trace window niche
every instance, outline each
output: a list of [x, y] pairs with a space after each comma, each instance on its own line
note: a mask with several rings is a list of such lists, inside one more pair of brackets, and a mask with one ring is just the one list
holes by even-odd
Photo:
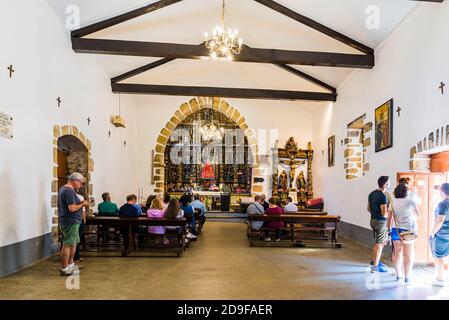
[[371, 144], [371, 138], [367, 135], [372, 129], [372, 123], [365, 123], [366, 114], [364, 114], [347, 125], [347, 134], [344, 141], [345, 147], [344, 155], [346, 162], [345, 160], [344, 168], [346, 172], [346, 179], [351, 180], [359, 178], [365, 175], [369, 170], [370, 166], [366, 159], [367, 146], [368, 148]]

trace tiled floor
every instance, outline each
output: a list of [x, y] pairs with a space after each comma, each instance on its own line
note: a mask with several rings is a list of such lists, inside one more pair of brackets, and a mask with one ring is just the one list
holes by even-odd
[[104, 258], [98, 257], [85, 259], [84, 268], [79, 277], [79, 289], [69, 290], [66, 285], [66, 279], [59, 276], [57, 258], [51, 258], [10, 276], [0, 279], [0, 299], [389, 299], [449, 299], [449, 289], [440, 289], [430, 286], [431, 273], [427, 270], [417, 268], [413, 287], [406, 287], [396, 282], [391, 274], [371, 274], [367, 265], [370, 259], [370, 250], [346, 239], [341, 239], [345, 244], [343, 249], [318, 248], [250, 248], [247, 243], [244, 224], [235, 223], [212, 222], [207, 224], [201, 237], [185, 254], [182, 258]]

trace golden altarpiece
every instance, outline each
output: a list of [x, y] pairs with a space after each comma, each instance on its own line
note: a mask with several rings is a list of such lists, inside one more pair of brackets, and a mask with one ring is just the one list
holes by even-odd
[[312, 169], [313, 153], [311, 141], [309, 142], [307, 150], [303, 150], [299, 148], [293, 137], [290, 137], [284, 148], [280, 148], [276, 147], [272, 149], [272, 162], [273, 166], [272, 189], [272, 195], [280, 198], [283, 204], [285, 204], [286, 198], [290, 196], [297, 203], [300, 208], [304, 208], [309, 200], [313, 198], [313, 182]]
[[[233, 203], [237, 204], [241, 198], [251, 196], [252, 166], [253, 162], [252, 155], [247, 139], [237, 124], [222, 113], [212, 109], [208, 108], [193, 113], [175, 128], [183, 132], [182, 138], [172, 134], [165, 149], [165, 175], [164, 192], [177, 196], [187, 192], [200, 194], [209, 210], [224, 210], [220, 202], [227, 198], [232, 207]], [[181, 143], [183, 147], [181, 163], [174, 163], [171, 156], [175, 149]], [[227, 132], [238, 133], [228, 141]], [[208, 155], [204, 156], [205, 150], [209, 150]], [[214, 144], [213, 148], [209, 147]]]

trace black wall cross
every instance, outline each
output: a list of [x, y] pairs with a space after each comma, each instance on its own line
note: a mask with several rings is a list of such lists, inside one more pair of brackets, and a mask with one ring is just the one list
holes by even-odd
[[61, 98], [59, 97], [56, 99], [58, 103], [58, 107], [60, 107], [62, 102]]
[[109, 138], [111, 138], [111, 131], [109, 129], [108, 134]]
[[90, 126], [91, 121], [90, 117], [87, 118], [88, 126]]
[[444, 94], [444, 88], [446, 84], [442, 82], [441, 81], [439, 88], [441, 90], [441, 94]]
[[7, 69], [9, 70], [9, 77], [12, 78], [13, 74], [15, 71], [13, 68], [13, 65], [9, 65]]
[[396, 111], [398, 113], [398, 117], [402, 116], [401, 115], [402, 108], [400, 107], [398, 107]]

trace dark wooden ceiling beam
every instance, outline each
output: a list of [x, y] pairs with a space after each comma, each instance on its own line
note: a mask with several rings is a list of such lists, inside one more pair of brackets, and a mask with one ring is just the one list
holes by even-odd
[[134, 10], [128, 12], [93, 24], [73, 31], [71, 32], [72, 37], [83, 37], [102, 30], [116, 25], [130, 20], [149, 13], [166, 7], [173, 4], [183, 1], [184, 0], [161, 0], [156, 2]]
[[[72, 47], [75, 52], [80, 53], [135, 56], [158, 57], [170, 59], [178, 58], [185, 59], [200, 59], [209, 58], [209, 50], [204, 46], [180, 44], [131, 41], [98, 39], [72, 38]], [[363, 68], [372, 69], [375, 63], [374, 55], [344, 54], [340, 53], [320, 52], [299, 51], [272, 49], [246, 48], [240, 54], [235, 56], [234, 60], [239, 62], [270, 63], [300, 65], [306, 65], [330, 67]]]
[[234, 88], [208, 87], [188, 86], [159, 85], [137, 84], [131, 84], [111, 83], [113, 93], [135, 94], [185, 96], [207, 96], [229, 98], [252, 99], [285, 100], [297, 100], [320, 101], [326, 101], [335, 102], [337, 98], [337, 94], [331, 93], [312, 92], [258, 89]]
[[326, 26], [312, 19], [302, 15], [274, 1], [270, 0], [253, 0], [281, 14], [305, 25], [328, 36], [337, 40], [353, 48], [366, 54], [370, 55], [374, 54], [374, 49], [371, 48], [349, 37]]
[[[169, 59], [165, 58], [135, 69], [128, 72], [122, 74], [111, 79], [111, 82], [116, 83], [123, 81], [140, 74], [146, 72], [170, 62], [177, 59]], [[333, 93], [337, 93], [337, 89], [334, 87], [322, 81], [299, 70], [290, 66], [282, 64], [272, 64], [279, 68], [308, 81]], [[244, 48], [250, 48], [249, 46], [245, 45]], [[204, 44], [203, 43], [198, 45], [200, 46]]]

